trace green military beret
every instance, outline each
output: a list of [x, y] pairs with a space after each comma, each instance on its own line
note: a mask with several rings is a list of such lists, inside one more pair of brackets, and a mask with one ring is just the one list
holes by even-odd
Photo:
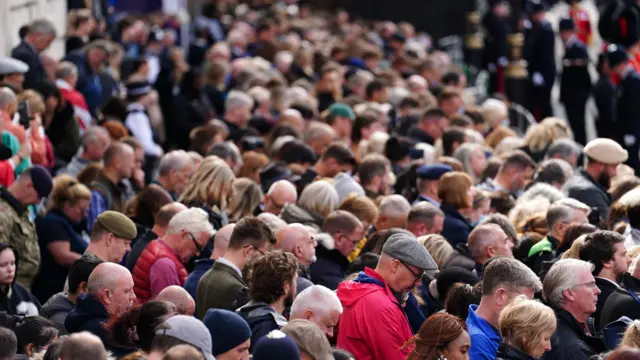
[[135, 223], [122, 213], [114, 211], [106, 211], [97, 217], [96, 222], [103, 226], [108, 231], [112, 233], [116, 236], [122, 238], [131, 240], [135, 238], [137, 233]]

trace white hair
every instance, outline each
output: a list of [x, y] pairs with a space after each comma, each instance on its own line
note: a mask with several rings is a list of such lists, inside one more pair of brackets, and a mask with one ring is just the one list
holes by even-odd
[[58, 64], [56, 68], [55, 75], [56, 79], [61, 79], [63, 80], [67, 79], [72, 76], [76, 76], [78, 72], [76, 65], [68, 61], [63, 61]]
[[436, 156], [436, 152], [435, 148], [431, 145], [426, 143], [417, 143], [414, 147], [420, 150], [423, 150], [424, 156], [423, 154], [424, 163], [427, 164], [431, 164], [435, 162]]
[[230, 44], [235, 44], [237, 43], [246, 44], [247, 42], [245, 35], [242, 30], [238, 29], [233, 29], [229, 31], [227, 39]]
[[209, 220], [208, 214], [203, 209], [193, 207], [183, 211], [182, 211], [173, 216], [168, 225], [167, 234], [178, 234], [183, 231], [191, 232], [195, 237], [202, 233], [206, 233], [212, 236], [215, 232]]
[[292, 63], [294, 58], [293, 54], [289, 51], [280, 51], [275, 55], [274, 60], [275, 65], [285, 66], [289, 67]]
[[503, 101], [496, 99], [490, 98], [485, 100], [481, 107], [481, 110], [486, 122], [493, 124], [499, 121], [502, 121], [508, 118], [508, 109], [506, 105]]
[[270, 195], [278, 191], [283, 191], [293, 193], [296, 198], [297, 198], [297, 190], [296, 188], [290, 181], [286, 180], [278, 180], [271, 185], [266, 195]]
[[332, 184], [325, 180], [319, 180], [307, 185], [302, 192], [298, 201], [299, 206], [308, 211], [314, 211], [318, 213], [322, 216], [326, 216], [338, 207], [339, 197], [337, 192]]
[[0, 89], [0, 109], [6, 108], [9, 104], [13, 104], [17, 101], [17, 97], [14, 91], [7, 87], [3, 87], [1, 88]]
[[516, 204], [524, 204], [528, 203], [534, 199], [543, 198], [549, 201], [549, 203], [554, 203], [566, 197], [562, 192], [555, 187], [546, 183], [536, 183], [523, 193], [517, 200]]
[[575, 210], [579, 210], [584, 211], [588, 214], [587, 215], [591, 212], [591, 208], [587, 205], [580, 201], [572, 198], [564, 198], [559, 200], [551, 204], [554, 205], [563, 205], [571, 208]]
[[372, 153], [383, 154], [386, 143], [390, 136], [387, 132], [377, 131], [372, 134], [368, 140], [361, 140], [358, 146], [358, 150], [359, 158], [362, 159], [367, 155]]
[[307, 288], [298, 294], [296, 296], [291, 308], [290, 315], [292, 319], [303, 317], [305, 312], [309, 310], [316, 314], [325, 314], [330, 311], [335, 310], [342, 314], [343, 309], [340, 301], [335, 292], [321, 285], [314, 285]]
[[407, 79], [408, 87], [411, 89], [425, 89], [429, 86], [427, 82], [422, 76], [418, 75], [412, 75]]
[[312, 121], [309, 125], [304, 135], [304, 141], [307, 145], [312, 141], [318, 140], [322, 139], [326, 137], [335, 138], [335, 130], [328, 124], [316, 121]]
[[563, 291], [571, 288], [579, 284], [579, 277], [582, 271], [586, 271], [591, 273], [594, 268], [593, 264], [582, 260], [574, 259], [563, 259], [556, 262], [550, 269], [544, 279], [543, 284], [543, 293], [544, 297], [549, 304], [553, 306], [560, 307], [564, 304], [564, 298]]
[[524, 141], [521, 137], [509, 136], [501, 140], [496, 146], [493, 153], [494, 156], [500, 156], [507, 153], [520, 148], [524, 145]]
[[379, 214], [394, 218], [398, 218], [407, 217], [411, 210], [411, 206], [406, 198], [397, 194], [385, 196], [381, 201], [379, 207]]
[[161, 159], [159, 163], [158, 169], [160, 175], [167, 175], [173, 169], [178, 171], [182, 169], [189, 164], [193, 165], [193, 162], [187, 152], [183, 150], [175, 150], [165, 154]]
[[228, 95], [225, 101], [225, 109], [230, 110], [230, 109], [239, 107], [252, 108], [254, 104], [253, 98], [247, 94], [243, 92], [235, 90], [232, 90]]
[[410, 95], [410, 94], [409, 90], [403, 87], [393, 87], [389, 92], [389, 103], [393, 105], [393, 106], [397, 106], [406, 98]]
[[258, 214], [257, 218], [263, 221], [271, 230], [274, 234], [287, 225], [287, 223], [279, 217], [276, 215], [269, 213], [265, 212]]

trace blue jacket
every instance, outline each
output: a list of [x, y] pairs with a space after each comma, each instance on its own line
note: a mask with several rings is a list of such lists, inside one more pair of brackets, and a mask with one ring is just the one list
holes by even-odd
[[203, 275], [209, 270], [213, 267], [215, 260], [209, 259], [203, 259], [196, 261], [194, 270], [190, 273], [183, 287], [194, 299], [196, 299], [197, 289], [198, 283]]
[[466, 244], [470, 233], [472, 229], [471, 225], [467, 221], [458, 211], [456, 208], [448, 204], [441, 204], [440, 209], [444, 212], [445, 216], [441, 235], [446, 238], [451, 245], [455, 248], [459, 244]]
[[502, 340], [497, 330], [485, 320], [474, 313], [478, 309], [478, 305], [470, 305], [467, 320], [466, 319], [467, 330], [471, 339], [471, 346], [469, 350], [469, 356], [470, 360], [494, 360], [496, 357], [499, 345]]
[[93, 114], [95, 114], [102, 104], [102, 94], [103, 90], [99, 75], [94, 72], [90, 67], [87, 61], [86, 54], [83, 50], [76, 50], [67, 55], [64, 60], [72, 62], [78, 68], [78, 79], [76, 89], [85, 97], [89, 111]]

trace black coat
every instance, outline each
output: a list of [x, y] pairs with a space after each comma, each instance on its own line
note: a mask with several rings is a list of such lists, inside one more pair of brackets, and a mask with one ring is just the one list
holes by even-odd
[[510, 345], [504, 343], [500, 343], [496, 357], [496, 360], [536, 360], [532, 356], [527, 353], [520, 350]]
[[605, 188], [594, 180], [587, 172], [580, 168], [568, 182], [563, 186], [562, 191], [568, 196], [584, 203], [592, 208], [596, 208], [599, 214], [601, 219], [606, 219], [608, 215], [610, 205], [612, 201], [610, 196]]
[[551, 339], [551, 345], [552, 349], [541, 358], [545, 360], [588, 359], [593, 355], [606, 351], [606, 347], [600, 339], [588, 335], [583, 327], [570, 313], [563, 309], [554, 309], [557, 320], [557, 327]]
[[621, 316], [626, 316], [632, 319], [640, 319], [640, 303], [631, 296], [628, 291], [629, 290], [637, 294], [640, 292], [640, 279], [636, 279], [628, 273], [623, 275], [622, 280], [622, 286], [614, 290], [607, 299], [603, 308], [600, 314], [600, 326], [603, 327], [612, 322], [618, 320]]
[[528, 63], [528, 71], [531, 78], [535, 72], [540, 73], [543, 77], [545, 82], [544, 86], [551, 89], [555, 80], [556, 74], [555, 45], [555, 34], [553, 28], [549, 22], [544, 22], [537, 24], [533, 24], [531, 28], [525, 30], [525, 35], [524, 56]]
[[441, 235], [446, 238], [451, 245], [455, 248], [459, 244], [463, 244], [467, 243], [468, 237], [472, 229], [471, 225], [468, 222], [452, 205], [441, 203], [441, 209], [445, 215], [443, 229]]
[[619, 286], [606, 279], [598, 277], [595, 277], [596, 284], [601, 292], [598, 296], [598, 299], [596, 307], [596, 312], [592, 316], [594, 319], [594, 324], [597, 330], [601, 328], [600, 318], [604, 307], [607, 300], [610, 296]]
[[[340, 282], [342, 282], [347, 275], [347, 270], [350, 264], [347, 258], [334, 248], [332, 246], [326, 245], [320, 242], [316, 249], [317, 261], [310, 266], [311, 280], [314, 284], [322, 285], [332, 290], [336, 290]], [[332, 239], [325, 241], [334, 241]]]
[[635, 144], [631, 145], [624, 142], [620, 143], [629, 153], [629, 159], [627, 164], [636, 170], [636, 175], [640, 170], [640, 160], [638, 157], [638, 150], [640, 146], [640, 118], [640, 101], [638, 101], [638, 94], [640, 94], [640, 74], [634, 70], [630, 70], [630, 72], [624, 76], [618, 88], [617, 105], [617, 119], [624, 135], [631, 135], [635, 137]]
[[588, 68], [589, 60], [588, 52], [586, 46], [580, 41], [576, 39], [570, 41], [567, 46], [563, 59], [563, 68], [561, 78], [560, 97], [560, 101], [564, 103], [580, 101], [586, 101], [590, 95], [592, 84]]
[[23, 61], [29, 66], [29, 70], [25, 75], [25, 79], [23, 85], [23, 89], [33, 89], [37, 88], [39, 84], [47, 80], [47, 76], [37, 51], [23, 40], [19, 45], [12, 50], [11, 57]]
[[244, 306], [238, 309], [237, 312], [247, 322], [251, 329], [251, 344], [250, 351], [253, 352], [259, 339], [266, 335], [271, 331], [280, 329], [282, 326], [286, 325], [286, 319], [280, 314], [276, 313], [274, 309], [266, 303], [251, 301]]
[[609, 137], [619, 141], [619, 126], [615, 115], [616, 109], [616, 89], [609, 76], [603, 75], [602, 74], [593, 89], [594, 100], [598, 111], [598, 115], [596, 119], [596, 124], [599, 137]]

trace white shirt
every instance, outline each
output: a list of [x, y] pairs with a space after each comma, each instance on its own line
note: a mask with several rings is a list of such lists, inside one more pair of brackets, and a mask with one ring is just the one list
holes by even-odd
[[[162, 148], [153, 141], [153, 134], [149, 118], [143, 111], [135, 111], [128, 114], [125, 121], [126, 126], [132, 134], [142, 145], [145, 155], [156, 156], [162, 156], [163, 152]], [[140, 104], [133, 103], [128, 106], [128, 110], [139, 109], [145, 110]]]
[[237, 271], [241, 278], [242, 278], [242, 272], [236, 265], [232, 263], [228, 260], [222, 257], [218, 258], [215, 262], [219, 262], [232, 268]]

